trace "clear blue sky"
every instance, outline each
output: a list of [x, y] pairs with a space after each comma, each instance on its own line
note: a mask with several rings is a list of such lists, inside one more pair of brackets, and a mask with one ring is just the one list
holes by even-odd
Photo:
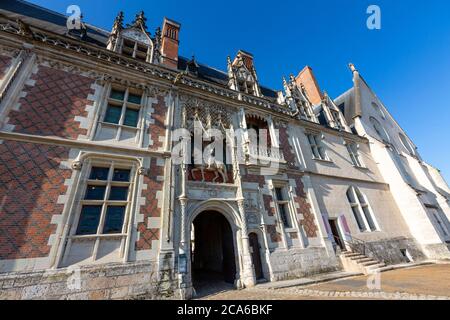
[[[253, 53], [260, 82], [275, 89], [281, 89], [281, 76], [299, 72], [306, 64], [312, 67], [322, 88], [328, 91], [333, 98], [351, 87], [351, 74], [347, 67], [348, 62], [353, 62], [383, 102], [416, 144], [424, 159], [441, 170], [450, 183], [450, 0], [415, 1], [411, 0], [314, 0], [276, 1], [268, 2], [248, 0], [244, 1], [174, 1], [62, 0], [56, 1], [34, 0], [30, 2], [64, 13], [69, 4], [76, 4], [80, 6], [87, 22], [109, 30], [118, 11], [123, 10], [128, 23], [141, 8], [146, 12], [150, 32], [160, 25], [164, 16], [182, 23], [180, 54], [189, 57], [194, 53], [198, 61], [225, 70], [227, 54], [233, 56], [239, 48]], [[366, 10], [369, 4], [378, 4], [382, 11], [382, 30], [372, 32], [366, 28]]]

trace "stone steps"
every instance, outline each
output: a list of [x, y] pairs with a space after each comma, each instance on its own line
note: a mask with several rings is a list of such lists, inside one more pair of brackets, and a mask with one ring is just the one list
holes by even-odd
[[349, 252], [345, 252], [340, 255], [341, 260], [344, 270], [352, 272], [361, 272], [365, 274], [370, 274], [376, 272], [387, 266], [384, 263], [371, 258], [359, 253]]

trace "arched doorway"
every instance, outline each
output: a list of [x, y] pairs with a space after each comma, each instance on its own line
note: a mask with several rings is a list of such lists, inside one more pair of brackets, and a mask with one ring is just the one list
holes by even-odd
[[216, 211], [204, 211], [197, 216], [192, 223], [191, 242], [191, 266], [193, 285], [196, 290], [202, 287], [209, 286], [212, 284], [225, 284], [234, 285], [236, 279], [235, 242], [230, 224], [226, 218], [220, 213]]
[[261, 254], [261, 250], [260, 252], [261, 247], [258, 239], [258, 235], [253, 232], [249, 234], [249, 242], [252, 260], [253, 265], [255, 273], [256, 280], [260, 280], [264, 279], [264, 275], [262, 265]]

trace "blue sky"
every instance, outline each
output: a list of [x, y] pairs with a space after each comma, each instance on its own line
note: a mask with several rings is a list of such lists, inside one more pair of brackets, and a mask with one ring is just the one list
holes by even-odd
[[[351, 86], [351, 74], [347, 66], [348, 62], [353, 62], [367, 81], [418, 147], [424, 159], [441, 170], [448, 182], [450, 179], [450, 0], [413, 1], [401, 0], [314, 0], [276, 1], [268, 2], [248, 0], [244, 1], [173, 1], [63, 0], [54, 1], [34, 0], [32, 2], [62, 13], [71, 4], [80, 5], [86, 21], [109, 31], [118, 11], [123, 10], [128, 23], [140, 9], [145, 10], [150, 32], [161, 24], [164, 16], [182, 23], [180, 54], [189, 58], [193, 53], [200, 62], [225, 70], [227, 54], [233, 56], [240, 48], [253, 53], [260, 82], [275, 89], [281, 89], [281, 76], [299, 72], [306, 64], [312, 67], [320, 84], [334, 98]], [[382, 14], [382, 30], [369, 31], [366, 27], [366, 9], [371, 4], [379, 4]]]

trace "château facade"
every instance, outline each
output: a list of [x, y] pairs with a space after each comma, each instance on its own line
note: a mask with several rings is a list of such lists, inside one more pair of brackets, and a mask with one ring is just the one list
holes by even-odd
[[[109, 32], [83, 22], [80, 29], [67, 30], [66, 17], [23, 1], [13, 0], [0, 3], [0, 298], [67, 298], [90, 299], [192, 297], [198, 287], [212, 281], [226, 281], [238, 288], [251, 287], [261, 281], [275, 281], [340, 270], [375, 271], [386, 265], [450, 258], [450, 189], [438, 171], [422, 159], [413, 143], [352, 65], [353, 87], [335, 100], [322, 91], [311, 69], [307, 67], [283, 80], [281, 92], [260, 85], [253, 55], [242, 50], [225, 60], [223, 72], [179, 55], [180, 24], [166, 17], [160, 29], [149, 32], [143, 11], [130, 22], [119, 12]], [[369, 263], [353, 265], [344, 252], [361, 253], [362, 247]]]

